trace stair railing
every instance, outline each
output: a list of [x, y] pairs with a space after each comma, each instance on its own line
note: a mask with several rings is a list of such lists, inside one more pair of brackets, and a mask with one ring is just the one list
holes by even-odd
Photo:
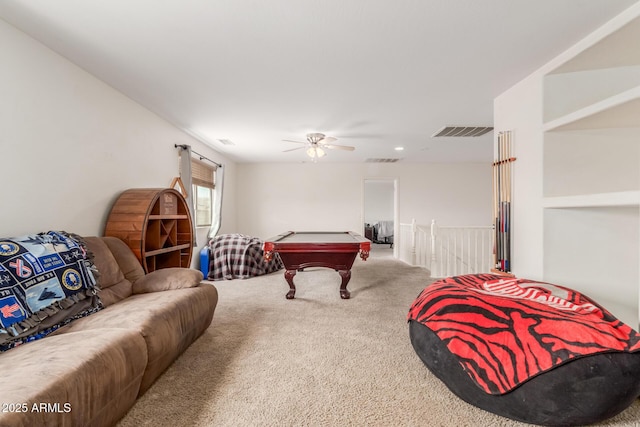
[[410, 224], [400, 224], [400, 239], [396, 243], [399, 249], [399, 258], [409, 264], [423, 267], [429, 269], [432, 277], [444, 277], [463, 274], [486, 273], [490, 272], [493, 266], [493, 226], [439, 226], [434, 219], [429, 226], [416, 224], [415, 218]]

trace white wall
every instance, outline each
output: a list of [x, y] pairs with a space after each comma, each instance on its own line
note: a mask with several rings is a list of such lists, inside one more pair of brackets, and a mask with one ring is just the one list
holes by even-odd
[[619, 318], [633, 327], [638, 325], [638, 310], [636, 302], [639, 298], [638, 279], [638, 267], [639, 247], [636, 240], [640, 230], [638, 207], [599, 207], [595, 208], [565, 209], [545, 209], [545, 228], [544, 279], [576, 289], [594, 299], [614, 313]]
[[495, 99], [494, 104], [494, 130], [496, 141], [498, 133], [504, 131], [512, 131], [512, 156], [517, 159], [512, 165], [512, 251], [513, 257], [512, 272], [518, 276], [541, 281], [543, 274], [543, 212], [542, 208], [543, 186], [543, 145], [541, 129], [542, 117], [542, 75], [534, 74], [516, 85]]
[[[0, 236], [11, 236], [50, 230], [64, 230], [82, 235], [101, 235], [110, 207], [122, 190], [140, 187], [157, 188], [168, 187], [173, 177], [178, 176], [178, 151], [173, 144], [189, 144], [197, 151], [226, 166], [222, 230], [235, 231], [235, 204], [236, 168], [235, 164], [178, 129], [0, 19], [0, 51], [3, 55], [0, 70], [0, 143], [3, 177], [3, 200], [0, 212]], [[198, 230], [199, 244], [205, 244], [206, 230]]]
[[366, 180], [364, 184], [364, 222], [374, 225], [380, 221], [389, 221], [394, 219], [394, 180]]
[[263, 238], [268, 238], [289, 230], [350, 230], [363, 233], [363, 208], [364, 180], [377, 178], [398, 179], [398, 200], [399, 222], [408, 224], [414, 217], [419, 224], [428, 224], [434, 218], [442, 225], [491, 225], [491, 165], [478, 163], [464, 164], [414, 164], [410, 163], [388, 164], [335, 164], [318, 162], [314, 163], [238, 164], [238, 188], [237, 203], [239, 232]]

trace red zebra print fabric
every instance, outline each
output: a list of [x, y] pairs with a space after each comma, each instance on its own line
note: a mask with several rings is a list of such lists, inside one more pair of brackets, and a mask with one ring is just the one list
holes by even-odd
[[434, 332], [459, 360], [462, 366], [478, 387], [490, 394], [504, 394], [533, 377], [577, 358], [598, 353], [611, 352], [634, 352], [640, 350], [640, 335], [592, 300], [578, 292], [565, 287], [522, 279], [513, 279], [491, 274], [480, 274], [451, 277], [433, 283], [423, 290], [410, 308], [408, 319], [422, 323]]

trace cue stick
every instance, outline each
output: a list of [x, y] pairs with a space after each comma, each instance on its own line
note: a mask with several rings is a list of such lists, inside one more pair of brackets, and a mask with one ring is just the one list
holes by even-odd
[[494, 164], [495, 174], [495, 202], [494, 206], [495, 212], [495, 244], [496, 248], [495, 267], [497, 269], [499, 268], [500, 250], [500, 232], [499, 209], [499, 150], [501, 134], [498, 134], [497, 145], [497, 151]]
[[507, 154], [507, 132], [503, 136], [503, 152], [502, 156], [503, 172], [503, 185], [504, 189], [503, 196], [504, 216], [503, 227], [503, 271], [507, 271], [507, 238], [508, 216], [508, 212], [507, 193], [508, 189], [507, 182], [507, 160], [506, 162]]
[[508, 135], [505, 131], [503, 134], [501, 161], [502, 169], [502, 185], [503, 189], [502, 200], [503, 211], [502, 232], [502, 270], [507, 272], [507, 247], [508, 213], [508, 197], [507, 193], [508, 189], [507, 178], [507, 149]]
[[505, 134], [503, 133], [501, 137], [500, 152], [499, 156], [500, 166], [500, 202], [501, 216], [500, 214], [501, 222], [501, 248], [500, 269], [504, 271], [505, 245], [505, 226], [506, 214], [504, 201], [505, 199], [505, 169], [504, 165], [505, 143]]
[[513, 160], [512, 156], [513, 144], [512, 137], [512, 133], [510, 130], [509, 135], [509, 212], [510, 216], [508, 240], [509, 265], [509, 272], [512, 268], [511, 261], [511, 249], [512, 219], [512, 174]]
[[502, 154], [503, 134], [501, 133], [498, 140], [498, 156], [497, 160], [498, 164], [498, 208], [499, 230], [499, 253], [497, 269], [502, 270], [502, 251], [503, 247], [502, 236], [503, 211], [502, 206], [502, 184], [501, 180], [502, 176]]
[[[495, 159], [495, 154], [493, 164], [491, 167], [491, 185], [493, 188], [493, 256], [493, 268], [497, 268], [498, 264], [498, 177], [498, 163]], [[500, 135], [498, 135], [498, 142], [500, 139]]]
[[505, 271], [511, 271], [511, 232], [512, 228], [511, 221], [511, 166], [512, 160], [511, 156], [512, 146], [511, 131], [507, 132], [506, 149], [506, 176], [505, 180], [506, 190], [507, 214], [507, 218], [505, 234], [505, 255], [506, 253]]
[[498, 269], [503, 270], [504, 247], [504, 243], [503, 239], [504, 235], [504, 208], [502, 203], [503, 199], [504, 184], [503, 181], [503, 163], [502, 163], [504, 139], [504, 134], [499, 135], [498, 148], [498, 207], [499, 229], [499, 248]]
[[506, 132], [505, 151], [505, 190], [506, 210], [505, 233], [505, 271], [510, 271], [510, 251], [511, 211], [511, 191], [510, 178], [511, 180], [510, 171], [510, 159], [511, 143], [510, 132]]
[[[513, 181], [512, 176], [515, 157], [514, 159], [513, 154], [513, 132], [510, 131], [509, 134], [510, 143], [509, 156], [510, 154], [509, 161], [509, 189], [510, 215], [512, 214], [513, 202], [512, 203], [513, 191], [512, 187], [513, 185]], [[511, 239], [513, 227], [510, 223], [509, 242], [509, 248], [510, 262], [509, 271], [513, 270], [512, 269], [511, 256], [511, 243], [512, 239]]]

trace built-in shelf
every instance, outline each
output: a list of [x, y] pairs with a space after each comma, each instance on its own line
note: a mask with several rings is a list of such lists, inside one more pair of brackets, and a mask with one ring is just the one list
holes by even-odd
[[603, 128], [630, 127], [640, 127], [640, 86], [638, 86], [602, 100], [544, 124], [543, 130], [547, 132], [552, 131]]
[[543, 199], [543, 208], [569, 208], [592, 207], [638, 206], [640, 206], [640, 191], [624, 191], [618, 192], [601, 193], [581, 195], [565, 196], [547, 197]]
[[640, 306], [640, 51], [637, 47], [640, 34], [640, 3], [558, 58], [566, 61], [543, 75], [542, 90], [543, 192], [543, 277], [545, 281], [563, 284], [589, 296], [634, 328], [639, 326]]
[[637, 42], [640, 38], [640, 18], [637, 13], [638, 6], [634, 6], [636, 11], [629, 10], [629, 13], [621, 14], [613, 20], [617, 22], [618, 29], [612, 32], [602, 28], [592, 35], [597, 38], [589, 38], [580, 42], [582, 50], [552, 71], [551, 74], [572, 72], [586, 70], [615, 68], [640, 64], [640, 51], [637, 47]]

